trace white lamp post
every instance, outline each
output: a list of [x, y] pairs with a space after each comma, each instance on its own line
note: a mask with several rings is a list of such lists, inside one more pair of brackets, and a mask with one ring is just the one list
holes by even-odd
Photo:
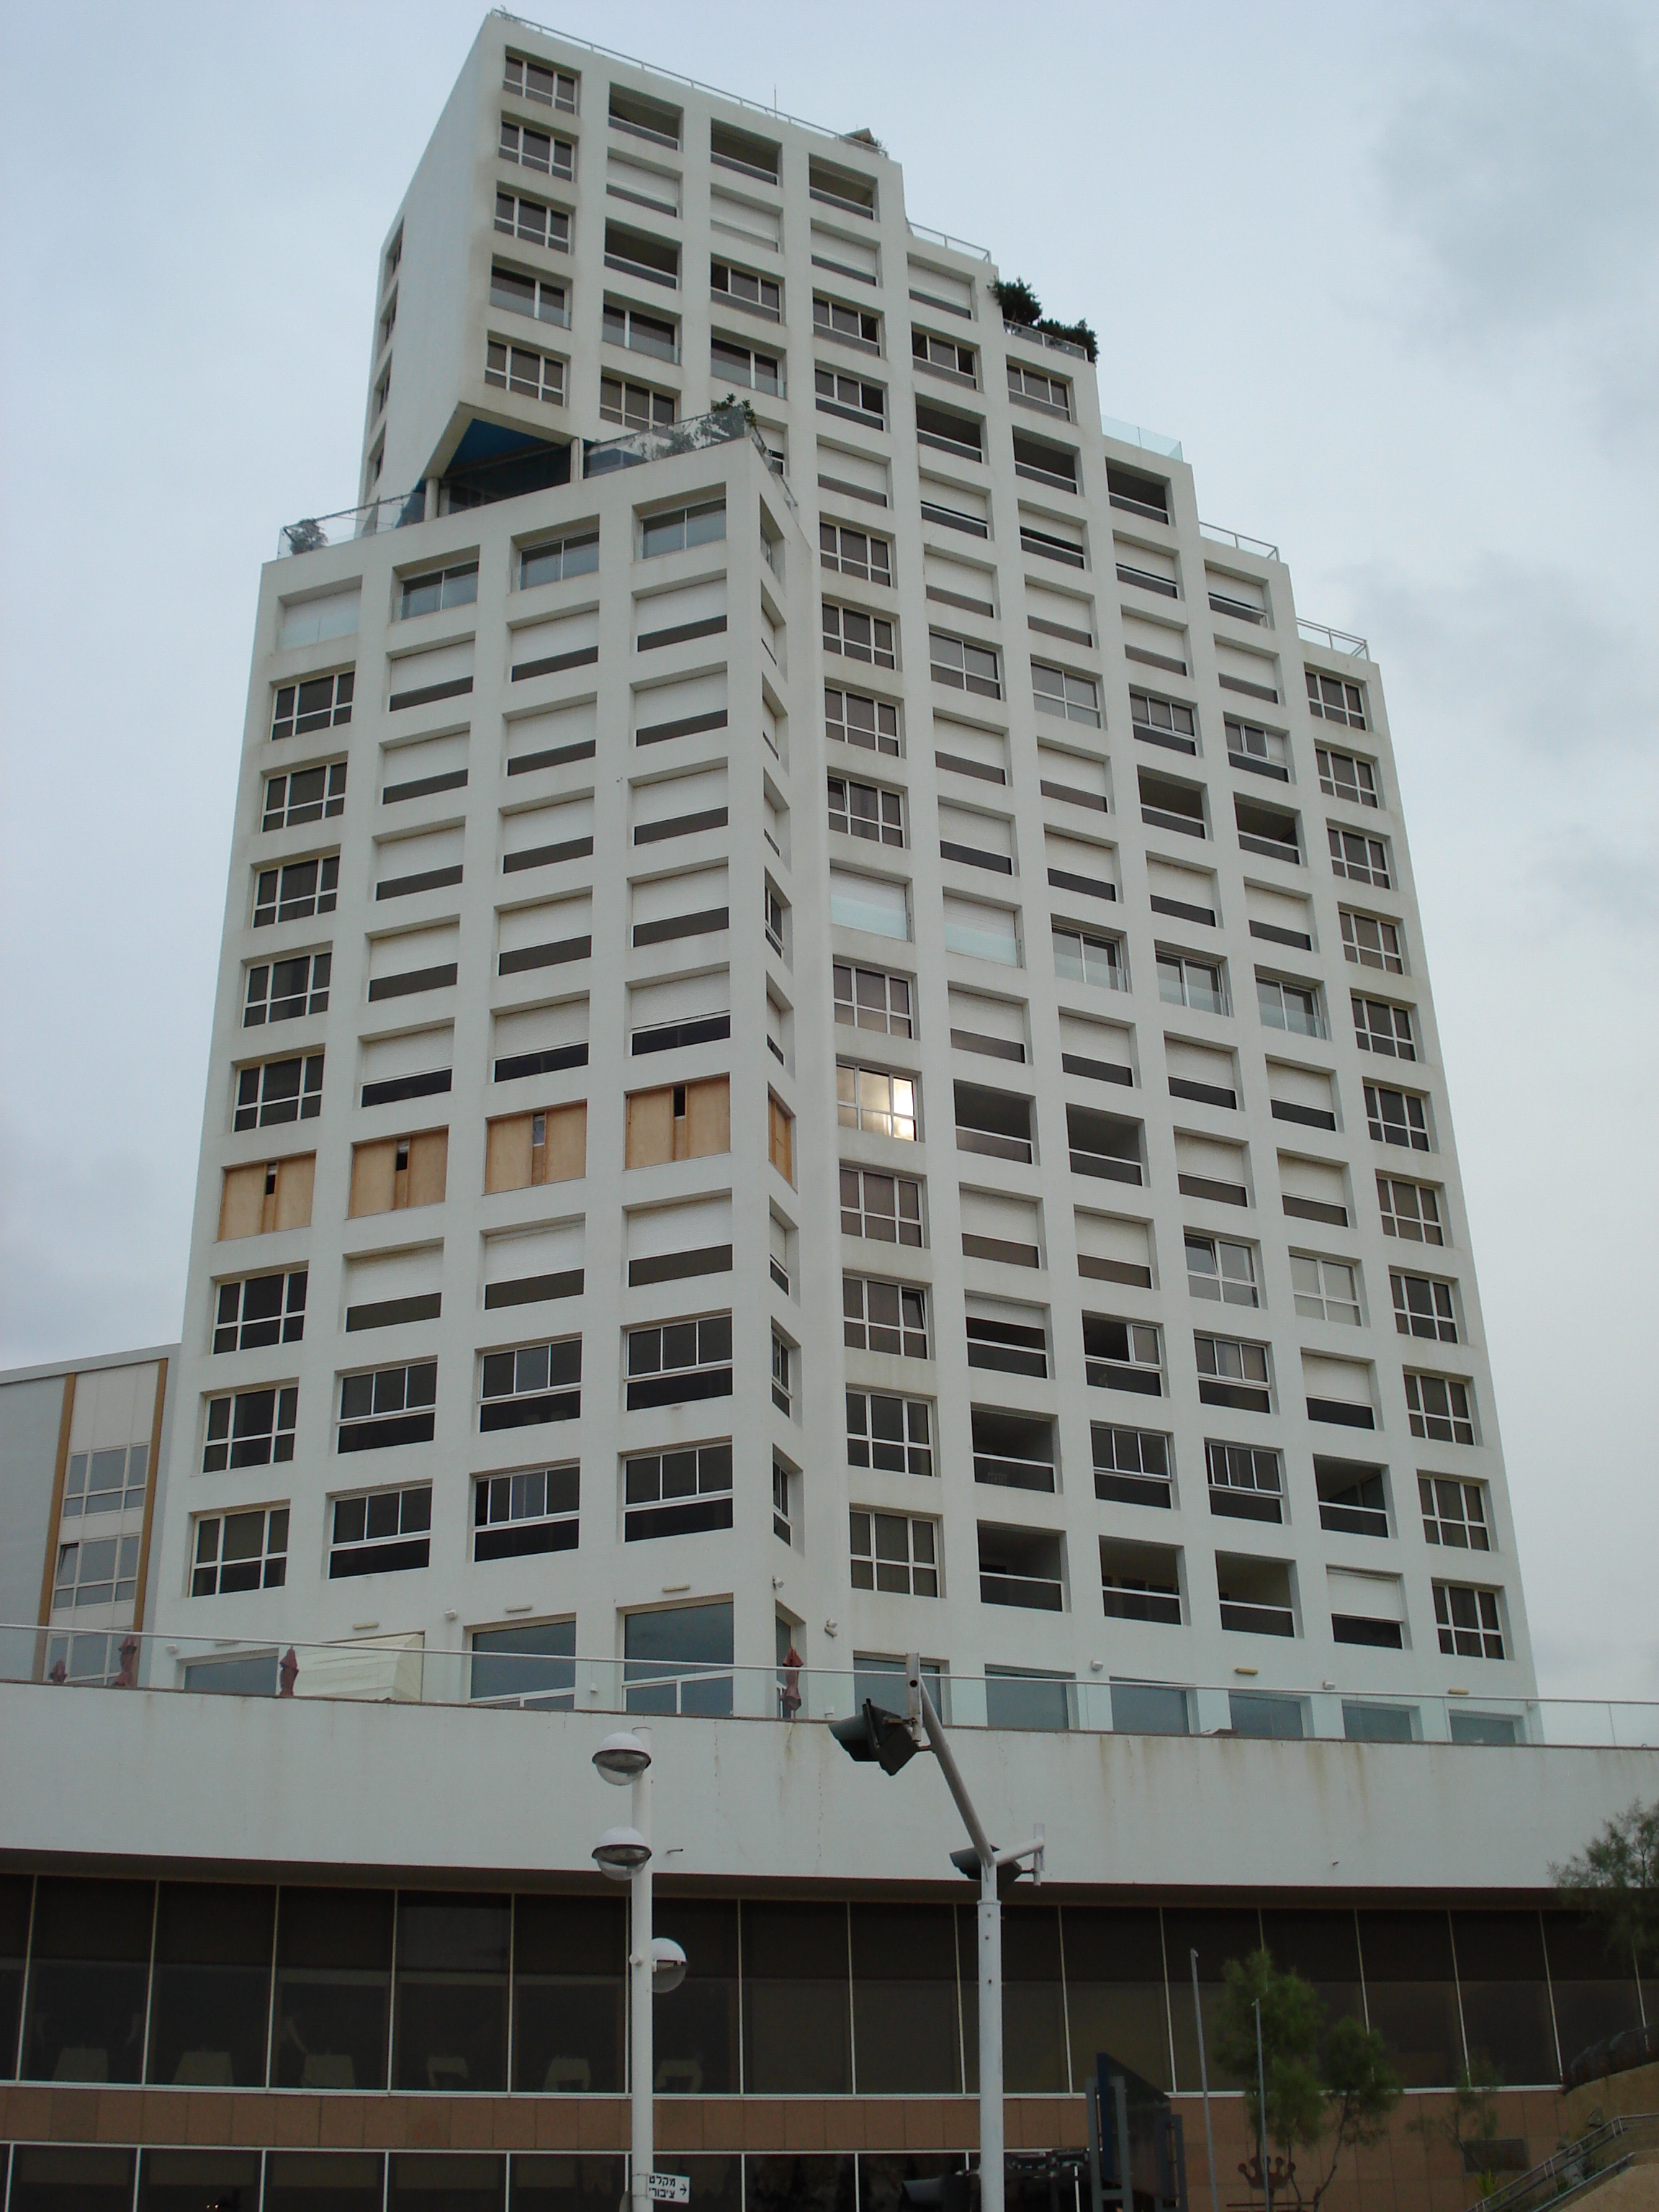
[[592, 1855], [607, 1877], [631, 1884], [629, 1969], [630, 2026], [631, 2203], [634, 2212], [649, 2212], [654, 2166], [653, 1996], [678, 1987], [687, 1965], [682, 1948], [667, 1939], [653, 1940], [651, 1856], [650, 1731], [641, 1728], [608, 1735], [593, 1755], [593, 1764], [606, 1782], [632, 1788], [632, 1824], [607, 1829]]

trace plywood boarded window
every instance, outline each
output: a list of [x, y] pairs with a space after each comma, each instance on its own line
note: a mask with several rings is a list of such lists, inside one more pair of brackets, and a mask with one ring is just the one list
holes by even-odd
[[447, 1129], [440, 1129], [354, 1146], [348, 1213], [353, 1218], [440, 1203], [445, 1199], [447, 1184]]
[[793, 1116], [774, 1095], [769, 1093], [769, 1153], [772, 1164], [793, 1188], [794, 1182], [793, 1163]]
[[563, 1106], [494, 1119], [488, 1122], [484, 1189], [487, 1194], [580, 1179], [586, 1173], [586, 1102], [578, 1101]]
[[222, 1240], [311, 1225], [315, 1160], [314, 1153], [229, 1169], [224, 1171], [218, 1237]]
[[730, 1078], [720, 1077], [630, 1094], [627, 1100], [626, 1166], [629, 1168], [726, 1153], [730, 1150]]

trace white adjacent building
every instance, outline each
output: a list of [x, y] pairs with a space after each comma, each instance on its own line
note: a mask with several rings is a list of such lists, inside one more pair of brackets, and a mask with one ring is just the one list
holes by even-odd
[[1363, 642], [1302, 622], [1278, 550], [1204, 523], [1179, 446], [1103, 418], [1085, 344], [1005, 319], [989, 258], [908, 221], [900, 168], [865, 132], [838, 138], [495, 15], [486, 20], [386, 238], [374, 303], [360, 513], [292, 526], [263, 576], [234, 828], [155, 1618], [198, 1681], [211, 1642], [257, 1681], [288, 1648], [368, 1638], [419, 1653], [428, 1694], [600, 1696], [629, 1661], [636, 1701], [775, 1707], [843, 1712], [907, 1649], [936, 1661], [959, 1720], [1158, 1731], [1506, 1737], [1534, 1680], [1491, 1375], [1381, 678]]

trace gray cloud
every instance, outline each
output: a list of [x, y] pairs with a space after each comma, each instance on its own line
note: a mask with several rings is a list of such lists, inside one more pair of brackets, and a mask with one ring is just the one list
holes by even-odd
[[1622, 848], [1612, 839], [1577, 826], [1565, 829], [1540, 852], [1536, 871], [1542, 885], [1553, 894], [1566, 919], [1599, 925], [1611, 923], [1622, 932], [1659, 932], [1659, 837], [1650, 834], [1645, 852]]
[[1400, 689], [1402, 677], [1438, 710], [1458, 715], [1505, 744], [1516, 739], [1556, 763], [1653, 750], [1659, 721], [1647, 673], [1645, 641], [1634, 626], [1620, 623], [1572, 573], [1509, 555], [1487, 552], [1462, 581], [1449, 585], [1408, 577], [1392, 566], [1370, 564], [1342, 571], [1343, 580], [1364, 610], [1374, 645], [1395, 671], [1391, 689]]
[[1420, 16], [1398, 104], [1376, 149], [1376, 173], [1385, 204], [1398, 225], [1425, 252], [1437, 281], [1422, 312], [1437, 327], [1481, 338], [1542, 328], [1629, 297], [1659, 235], [1659, 71], [1642, 43], [1635, 11], [1601, 0], [1581, 0], [1571, 9], [1468, 6]]

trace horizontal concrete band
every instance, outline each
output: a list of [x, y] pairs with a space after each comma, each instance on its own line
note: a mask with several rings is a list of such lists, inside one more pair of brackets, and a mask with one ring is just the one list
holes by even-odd
[[[517, 2150], [626, 2154], [630, 2130], [628, 2098], [374, 2094], [0, 2086], [0, 2141], [253, 2148]], [[733, 2098], [658, 2100], [654, 2136], [659, 2154], [975, 2150], [980, 2139], [975, 2098]], [[1006, 2101], [1006, 2141], [1010, 2149], [1080, 2147], [1085, 2140], [1085, 2107], [1080, 2097], [1013, 2097]], [[1560, 2130], [1563, 2100], [1554, 2090], [1496, 2091], [1501, 2133], [1553, 2142]], [[1243, 2098], [1217, 2093], [1212, 2108], [1218, 2140], [1244, 2142]], [[1395, 2113], [1391, 2133], [1403, 2136], [1407, 2121], [1452, 2102], [1447, 2092], [1411, 2093]], [[1202, 2138], [1202, 2100], [1188, 2094], [1170, 2100], [1185, 2121], [1189, 2167]]]

